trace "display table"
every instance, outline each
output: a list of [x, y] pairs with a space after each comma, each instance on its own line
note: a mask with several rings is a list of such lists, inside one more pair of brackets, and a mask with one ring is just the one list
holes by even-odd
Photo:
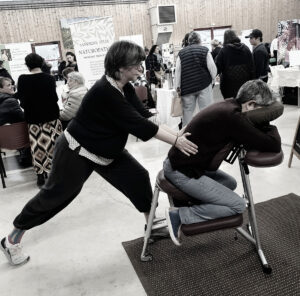
[[156, 108], [158, 112], [157, 116], [157, 120], [158, 124], [165, 124], [174, 129], [178, 128], [178, 124], [180, 123], [181, 119], [181, 117], [173, 117], [169, 114], [171, 114], [172, 98], [176, 95], [176, 91], [173, 89], [160, 88], [156, 88], [155, 90], [156, 92], [156, 96], [157, 100], [156, 104]]
[[271, 84], [270, 82], [271, 87], [298, 87], [298, 107], [300, 107], [300, 89], [299, 91], [300, 85], [300, 71], [299, 67], [284, 68], [281, 66], [273, 66], [275, 67], [271, 67], [272, 79]]
[[[172, 100], [175, 95], [176, 97], [176, 93], [175, 89], [169, 89], [167, 88], [167, 84], [164, 84], [164, 88], [155, 88], [157, 100], [157, 104], [156, 108], [158, 112], [157, 117], [157, 123], [160, 124], [165, 124], [174, 129], [176, 129], [181, 120], [181, 117], [173, 117], [170, 115], [171, 113]], [[215, 86], [213, 89], [213, 94], [214, 102], [218, 102], [224, 100], [222, 95], [220, 91], [220, 86], [218, 82], [216, 82]], [[194, 115], [199, 112], [199, 108], [197, 103], [195, 108]]]

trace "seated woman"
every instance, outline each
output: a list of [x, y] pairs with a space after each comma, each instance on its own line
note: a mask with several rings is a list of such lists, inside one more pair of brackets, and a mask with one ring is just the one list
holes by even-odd
[[260, 80], [252, 80], [245, 83], [240, 89], [235, 99], [229, 99], [209, 106], [197, 114], [187, 126], [184, 132], [191, 132], [189, 139], [198, 146], [198, 153], [187, 157], [173, 146], [170, 150], [167, 158], [164, 163], [164, 174], [177, 188], [194, 198], [201, 201], [201, 205], [194, 205], [190, 207], [170, 208], [166, 210], [166, 216], [172, 240], [176, 245], [180, 245], [180, 224], [190, 224], [230, 216], [241, 213], [245, 210], [245, 202], [239, 195], [234, 192], [237, 184], [234, 178], [218, 169], [214, 171], [209, 171], [209, 166], [213, 158], [227, 143], [232, 142], [238, 144], [243, 144], [246, 149], [253, 149], [261, 151], [276, 152], [281, 151], [281, 141], [276, 127], [271, 125], [267, 122], [262, 125], [254, 125], [246, 116], [248, 111], [268, 106], [276, 101], [266, 83]]
[[[15, 93], [13, 84], [11, 79], [7, 77], [0, 77], [0, 125], [11, 124], [24, 121], [24, 113], [22, 110], [18, 101], [14, 96]], [[18, 158], [19, 164], [23, 166], [31, 166], [32, 162], [31, 152], [29, 148], [23, 148], [18, 150], [20, 154]]]
[[67, 96], [65, 101], [64, 102], [63, 108], [60, 112], [60, 117], [59, 117], [63, 126], [63, 130], [66, 128], [70, 120], [75, 117], [84, 96], [87, 92], [88, 90], [86, 86], [85, 85], [85, 81], [81, 73], [77, 72], [71, 72], [68, 74], [68, 78], [67, 82], [69, 89], [68, 96]]
[[9, 123], [13, 123], [20, 122], [24, 121], [24, 114], [20, 106], [18, 101], [14, 96], [15, 90], [14, 92], [14, 87], [10, 78], [4, 77], [0, 77], [0, 125], [3, 125]]

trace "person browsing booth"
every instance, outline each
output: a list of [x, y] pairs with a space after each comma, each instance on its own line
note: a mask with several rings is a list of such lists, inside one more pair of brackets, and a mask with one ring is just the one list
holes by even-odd
[[193, 30], [189, 35], [188, 40], [188, 46], [186, 46], [179, 51], [176, 63], [174, 86], [181, 98], [183, 113], [182, 123], [185, 127], [192, 119], [197, 103], [200, 110], [213, 103], [213, 94], [212, 87], [217, 73], [217, 69], [211, 54], [206, 47], [201, 45], [201, 39], [199, 33]]
[[255, 79], [260, 79], [267, 83], [268, 82], [269, 60], [269, 55], [265, 46], [263, 42], [263, 36], [262, 31], [258, 29], [254, 29], [250, 34], [244, 38], [250, 38], [250, 42], [253, 47], [253, 55], [255, 67], [256, 75]]
[[181, 245], [180, 232], [181, 224], [191, 224], [235, 215], [245, 211], [245, 200], [234, 192], [237, 184], [234, 178], [219, 169], [210, 172], [210, 164], [219, 151], [227, 144], [232, 142], [238, 145], [242, 144], [246, 149], [254, 149], [263, 152], [281, 152], [281, 140], [276, 127], [264, 122], [255, 125], [246, 117], [249, 111], [270, 106], [277, 100], [266, 84], [260, 80], [252, 80], [245, 83], [240, 89], [236, 97], [212, 105], [199, 112], [183, 131], [191, 133], [190, 140], [198, 145], [198, 153], [188, 158], [175, 147], [171, 148], [168, 154], [168, 158], [164, 161], [164, 176], [177, 188], [191, 197], [200, 201], [200, 205], [194, 205], [190, 207], [169, 208], [165, 211], [171, 238], [176, 245]]

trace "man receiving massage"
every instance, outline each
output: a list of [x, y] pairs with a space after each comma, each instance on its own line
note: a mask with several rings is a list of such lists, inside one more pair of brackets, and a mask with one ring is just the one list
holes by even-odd
[[170, 150], [167, 158], [164, 162], [164, 176], [179, 189], [190, 196], [200, 201], [200, 205], [195, 205], [188, 207], [170, 208], [165, 211], [171, 238], [176, 245], [181, 245], [180, 234], [181, 224], [190, 224], [230, 216], [244, 212], [246, 205], [245, 200], [234, 192], [237, 184], [233, 177], [218, 169], [211, 171], [209, 167], [211, 162], [217, 153], [227, 144], [231, 142], [237, 145], [242, 144], [246, 150], [250, 149], [265, 152], [279, 152], [281, 148], [281, 140], [276, 127], [268, 123], [283, 113], [283, 105], [278, 103], [265, 82], [258, 80], [251, 80], [242, 85], [235, 99], [230, 99], [211, 105], [199, 112], [187, 126], [184, 131], [192, 134], [188, 139], [198, 146], [198, 153], [189, 157], [173, 146]]

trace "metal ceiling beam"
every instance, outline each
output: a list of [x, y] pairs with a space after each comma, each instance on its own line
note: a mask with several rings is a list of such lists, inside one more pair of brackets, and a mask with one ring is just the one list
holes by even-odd
[[35, 9], [56, 8], [65, 7], [88, 6], [105, 5], [124, 4], [128, 4], [145, 3], [149, 0], [72, 0], [33, 0], [31, 1], [0, 1], [0, 10], [12, 10]]

